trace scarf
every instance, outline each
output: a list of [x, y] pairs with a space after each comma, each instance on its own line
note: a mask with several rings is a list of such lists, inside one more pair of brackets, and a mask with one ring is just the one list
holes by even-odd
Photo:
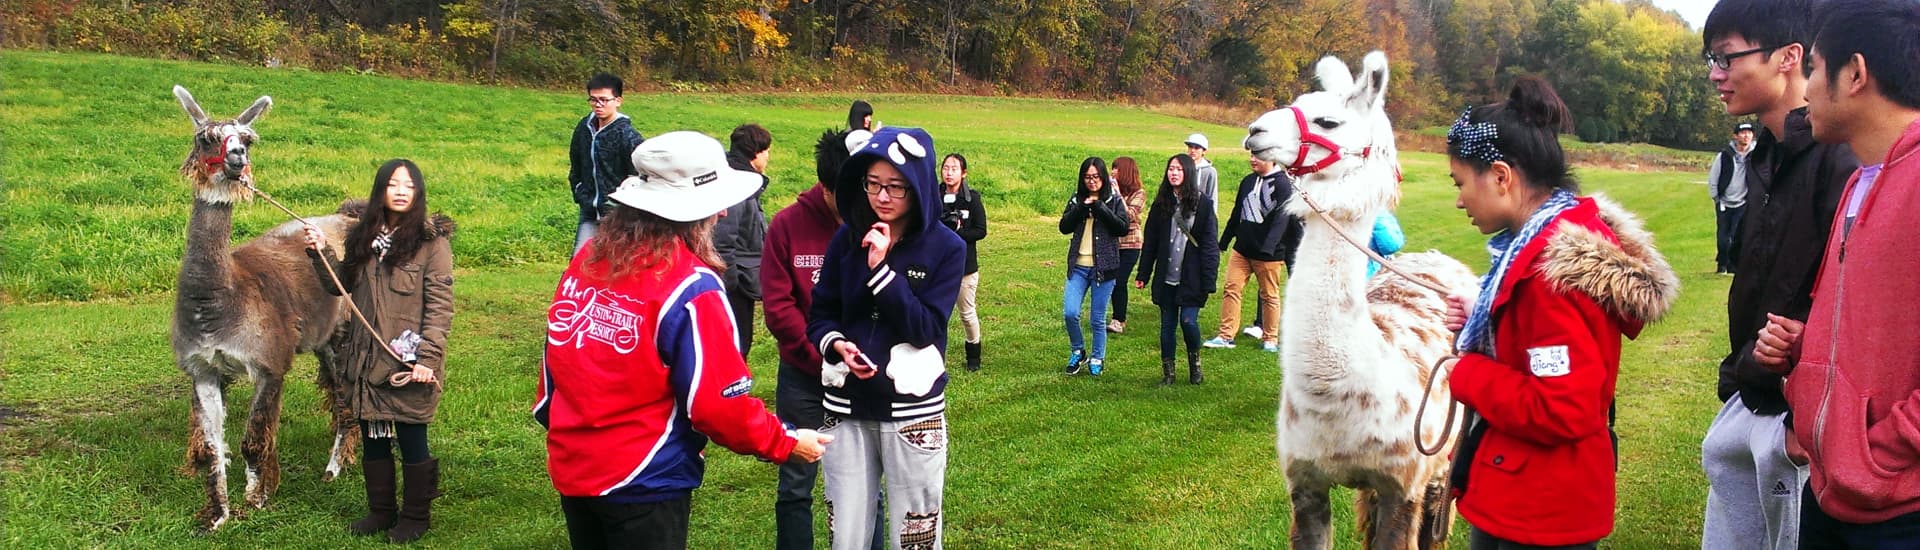
[[376, 263], [384, 260], [385, 255], [391, 247], [392, 243], [392, 237], [395, 231], [393, 228], [382, 225], [378, 234], [371, 242], [371, 247], [376, 253]]
[[1517, 234], [1509, 230], [1496, 235], [1487, 243], [1491, 259], [1489, 271], [1481, 280], [1479, 293], [1459, 338], [1458, 351], [1473, 352], [1495, 357], [1495, 350], [1491, 306], [1507, 273], [1518, 254], [1545, 228], [1563, 212], [1577, 205], [1577, 199], [1572, 192], [1558, 188], [1544, 203], [1533, 212]]
[[1164, 281], [1168, 286], [1177, 286], [1181, 283], [1182, 271], [1188, 238], [1196, 213], [1185, 212], [1179, 207], [1176, 199], [1170, 225], [1168, 247], [1169, 245], [1169, 264]]

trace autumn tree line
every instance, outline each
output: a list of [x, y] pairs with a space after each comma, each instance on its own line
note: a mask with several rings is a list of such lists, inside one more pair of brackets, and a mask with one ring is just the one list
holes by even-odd
[[382, 73], [406, 77], [561, 88], [575, 86], [600, 69], [621, 74], [640, 88], [692, 91], [745, 89], [907, 91], [1061, 96], [1143, 103], [1198, 103], [1248, 109], [1268, 109], [1312, 88], [1312, 64], [1326, 54], [1352, 59], [1376, 48], [1388, 52], [1394, 70], [1389, 109], [1403, 129], [1444, 125], [1464, 106], [1498, 100], [1514, 77], [1533, 74], [1552, 80], [1576, 115], [1578, 136], [1586, 141], [1639, 142], [1704, 150], [1725, 142], [1729, 122], [1706, 79], [1699, 35], [1677, 15], [1640, 0], [395, 0], [0, 0], [0, 45]]

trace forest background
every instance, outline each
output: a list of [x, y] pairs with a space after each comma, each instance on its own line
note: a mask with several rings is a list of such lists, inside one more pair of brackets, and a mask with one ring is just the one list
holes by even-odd
[[1705, 76], [1699, 32], [1677, 15], [1646, 0], [475, 0], [430, 1], [410, 0], [0, 0], [0, 48], [83, 51], [552, 89], [578, 87], [592, 72], [613, 71], [638, 91], [717, 91], [892, 92], [1077, 98], [1147, 105], [1161, 112], [1236, 126], [1312, 88], [1312, 64], [1324, 54], [1356, 59], [1368, 50], [1384, 50], [1394, 65], [1388, 109], [1401, 129], [1445, 125], [1463, 106], [1500, 100], [1513, 77], [1540, 74], [1554, 83], [1575, 114], [1577, 137], [1587, 142], [1633, 142], [1696, 150], [1718, 149], [1731, 125]]

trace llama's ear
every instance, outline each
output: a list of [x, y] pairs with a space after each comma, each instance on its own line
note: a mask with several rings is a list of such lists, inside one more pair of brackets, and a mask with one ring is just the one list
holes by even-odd
[[1336, 94], [1345, 94], [1353, 85], [1352, 73], [1346, 64], [1336, 57], [1327, 55], [1317, 62], [1315, 69], [1316, 77], [1324, 91]]
[[272, 105], [272, 99], [268, 96], [261, 96], [241, 114], [236, 118], [236, 123], [243, 126], [249, 126], [268, 111]]
[[1362, 73], [1350, 94], [1347, 102], [1350, 109], [1361, 113], [1384, 107], [1388, 78], [1389, 67], [1386, 55], [1378, 50], [1368, 54], [1363, 60]]
[[206, 124], [208, 117], [193, 97], [184, 87], [177, 85], [173, 87], [173, 92], [179, 102], [197, 128]]

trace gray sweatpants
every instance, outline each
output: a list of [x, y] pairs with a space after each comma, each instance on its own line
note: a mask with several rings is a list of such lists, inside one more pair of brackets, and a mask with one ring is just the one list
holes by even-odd
[[893, 548], [904, 550], [938, 550], [943, 548], [941, 514], [948, 441], [944, 414], [906, 421], [879, 421], [844, 418], [829, 412], [821, 432], [834, 436], [821, 461], [821, 471], [826, 475], [824, 491], [833, 550], [865, 550], [871, 547], [883, 481]]
[[1710, 485], [1703, 532], [1702, 549], [1794, 550], [1798, 545], [1801, 491], [1808, 478], [1808, 469], [1792, 465], [1785, 452], [1783, 415], [1756, 415], [1745, 406], [1740, 395], [1735, 394], [1724, 406], [1706, 433], [1702, 446], [1703, 465]]

